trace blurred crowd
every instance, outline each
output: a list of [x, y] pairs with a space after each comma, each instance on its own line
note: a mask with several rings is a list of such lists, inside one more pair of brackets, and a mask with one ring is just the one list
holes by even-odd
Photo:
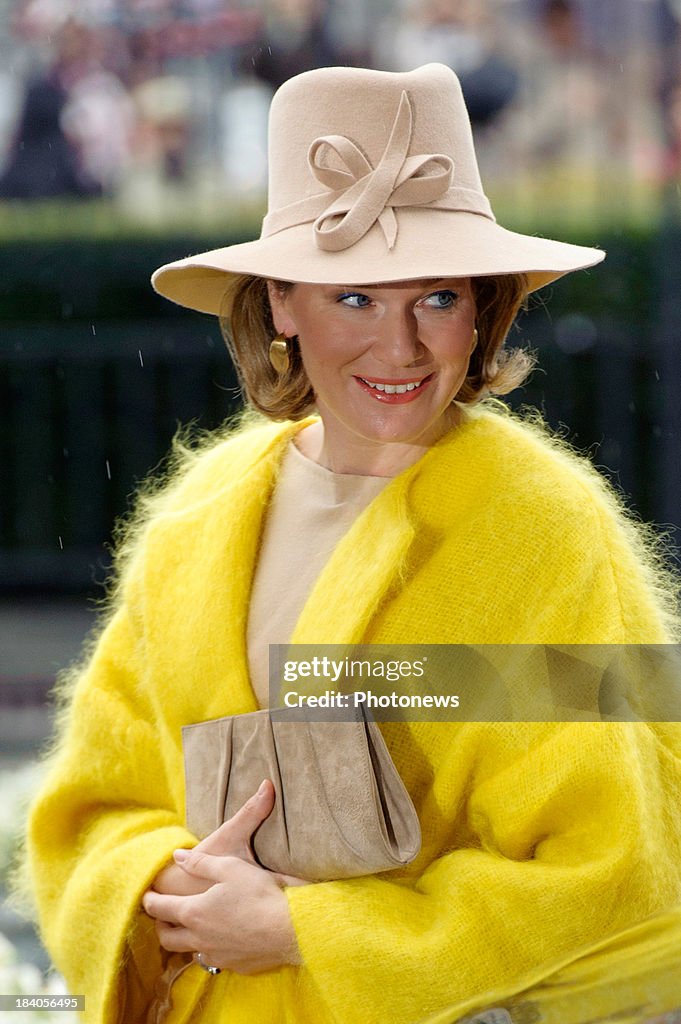
[[478, 135], [483, 177], [499, 187], [527, 176], [563, 177], [597, 199], [609, 166], [633, 182], [677, 188], [681, 172], [681, 0], [0, 0], [0, 199], [27, 199], [56, 196], [107, 196], [141, 216], [150, 216], [179, 195], [260, 197], [266, 181], [266, 115], [272, 92], [287, 78], [309, 68], [336, 64], [352, 64], [404, 71], [431, 60], [443, 61], [459, 74]]

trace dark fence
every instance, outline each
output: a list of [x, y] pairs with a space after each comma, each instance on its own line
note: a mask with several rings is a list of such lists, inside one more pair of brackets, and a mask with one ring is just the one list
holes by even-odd
[[235, 406], [236, 382], [218, 332], [197, 331], [187, 322], [139, 321], [132, 324], [96, 324], [97, 339], [80, 337], [92, 328], [13, 328], [5, 333], [10, 345], [0, 364], [0, 404], [2, 408], [3, 497], [0, 508], [1, 567], [4, 586], [79, 589], [101, 575], [107, 558], [102, 545], [110, 534], [114, 518], [124, 510], [136, 482], [147, 475], [166, 452], [179, 424], [195, 421], [199, 427], [216, 427]]
[[[0, 350], [0, 463], [3, 483], [0, 504], [0, 586], [5, 589], [83, 590], [104, 579], [109, 559], [107, 545], [115, 518], [126, 510], [136, 485], [165, 455], [179, 423], [195, 422], [199, 427], [216, 427], [237, 405], [236, 381], [214, 319], [179, 310], [154, 296], [147, 284], [150, 271], [166, 259], [201, 246], [171, 240], [160, 244], [62, 243], [36, 249], [16, 244], [0, 252], [0, 273], [4, 317]], [[606, 265], [556, 283], [525, 315], [515, 338], [536, 348], [541, 368], [512, 403], [538, 405], [553, 426], [566, 425], [568, 435], [613, 476], [644, 518], [672, 525], [681, 523], [678, 446], [681, 435], [681, 301], [680, 234], [671, 230], [668, 234], [612, 238]]]

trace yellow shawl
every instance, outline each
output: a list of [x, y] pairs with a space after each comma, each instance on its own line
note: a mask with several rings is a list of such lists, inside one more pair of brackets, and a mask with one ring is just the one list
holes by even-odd
[[[526, 973], [681, 900], [681, 731], [676, 725], [456, 723], [386, 724], [382, 730], [422, 820], [423, 848], [416, 862], [401, 872], [286, 890], [304, 964], [247, 978], [226, 972], [214, 979], [192, 966], [177, 982], [170, 1021], [221, 1024], [411, 1024], [448, 1006], [464, 1008], [487, 989], [511, 992]], [[297, 425], [268, 425], [240, 432], [199, 455], [156, 499], [122, 577], [115, 607], [91, 657], [77, 674], [68, 718], [29, 824], [29, 861], [45, 943], [74, 993], [86, 993], [86, 1022], [135, 1024], [162, 968], [153, 930], [140, 909], [141, 895], [175, 848], [195, 842], [184, 826], [181, 725], [256, 708], [246, 669], [245, 638], [249, 592], [264, 513], [285, 444]], [[592, 468], [509, 417], [481, 410], [383, 489], [338, 545], [303, 609], [293, 640], [312, 643], [661, 643], [673, 627], [664, 583]]]

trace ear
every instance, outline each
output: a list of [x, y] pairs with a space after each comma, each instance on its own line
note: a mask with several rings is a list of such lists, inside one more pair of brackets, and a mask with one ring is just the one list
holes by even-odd
[[297, 330], [289, 309], [289, 298], [292, 291], [292, 286], [283, 290], [278, 282], [267, 280], [268, 295], [274, 324], [277, 332], [290, 338], [297, 335]]

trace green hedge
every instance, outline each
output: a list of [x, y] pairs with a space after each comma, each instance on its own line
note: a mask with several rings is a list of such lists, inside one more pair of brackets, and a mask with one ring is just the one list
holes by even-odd
[[[171, 305], [155, 296], [149, 285], [150, 274], [161, 264], [204, 249], [241, 242], [253, 235], [248, 232], [237, 234], [195, 237], [187, 235], [155, 239], [63, 239], [7, 240], [0, 247], [0, 315], [3, 322], [59, 321], [94, 318], [134, 319], [141, 317], [171, 315]], [[551, 288], [552, 298], [563, 308], [574, 306], [597, 315], [606, 310], [627, 320], [647, 318], [653, 301], [660, 242], [659, 235], [652, 231], [635, 234], [614, 234], [602, 237], [598, 242], [608, 253], [606, 263], [587, 272], [571, 275]]]

